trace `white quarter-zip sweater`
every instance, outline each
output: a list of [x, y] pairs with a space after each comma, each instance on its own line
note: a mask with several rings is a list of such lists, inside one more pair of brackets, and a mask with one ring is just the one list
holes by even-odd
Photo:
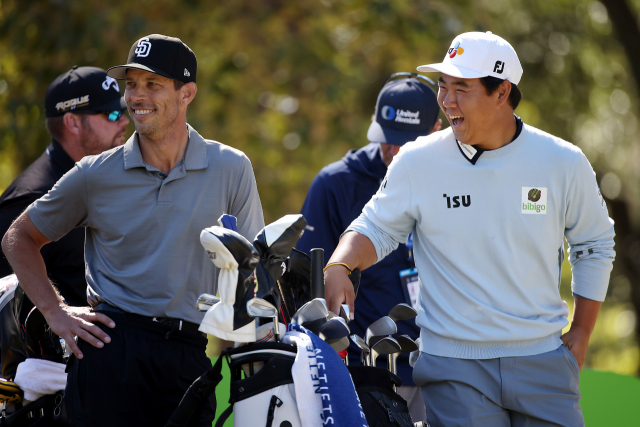
[[367, 236], [374, 244], [379, 261], [392, 251], [413, 232], [415, 261], [421, 281], [420, 304], [416, 321], [421, 328], [421, 350], [432, 355], [470, 359], [481, 359], [538, 354], [556, 349], [561, 343], [561, 330], [567, 325], [568, 308], [559, 293], [561, 267], [564, 256], [563, 237], [568, 241], [573, 275], [571, 291], [582, 297], [599, 301], [604, 299], [615, 254], [613, 247], [614, 230], [590, 164], [578, 147], [525, 124], [520, 135], [509, 144], [496, 150], [480, 152], [457, 142], [450, 128], [406, 144], [394, 159], [379, 190], [348, 229]]

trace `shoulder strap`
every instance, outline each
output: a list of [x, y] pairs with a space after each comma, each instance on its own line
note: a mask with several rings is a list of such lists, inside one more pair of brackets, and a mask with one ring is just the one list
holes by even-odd
[[214, 392], [216, 387], [222, 379], [222, 365], [226, 355], [226, 350], [224, 350], [211, 369], [194, 381], [187, 391], [166, 425], [166, 427], [187, 427], [196, 426], [203, 409], [205, 403], [211, 401], [209, 397], [214, 394], [213, 403], [215, 411], [217, 405]]

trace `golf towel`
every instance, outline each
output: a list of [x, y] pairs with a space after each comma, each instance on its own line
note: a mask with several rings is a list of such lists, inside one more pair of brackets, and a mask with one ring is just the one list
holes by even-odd
[[67, 376], [65, 372], [65, 364], [58, 363], [42, 359], [29, 358], [18, 365], [15, 382], [24, 392], [24, 400], [26, 403], [36, 400], [45, 395], [53, 394], [66, 388]]
[[320, 338], [300, 325], [290, 323], [287, 328], [287, 335], [291, 341], [296, 343], [298, 349], [296, 358], [292, 368], [292, 373], [300, 417], [303, 427], [316, 427], [328, 425], [350, 427], [368, 427], [364, 413], [361, 406], [349, 373], [343, 362], [336, 352]]

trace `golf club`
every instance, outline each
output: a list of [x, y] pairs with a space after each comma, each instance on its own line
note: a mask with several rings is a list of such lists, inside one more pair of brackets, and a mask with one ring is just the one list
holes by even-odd
[[341, 306], [339, 316], [344, 319], [347, 323], [350, 321], [350, 308], [348, 304], [341, 304]]
[[279, 339], [278, 316], [278, 312], [275, 306], [261, 298], [253, 298], [247, 302], [247, 311], [250, 317], [254, 317], [269, 318], [273, 319], [274, 331], [276, 343]]
[[211, 307], [216, 304], [220, 301], [220, 297], [205, 293], [200, 295], [197, 300], [196, 305], [198, 311], [205, 312]]
[[[337, 317], [328, 320], [325, 324], [320, 330], [318, 334], [319, 337], [330, 345], [341, 340], [345, 337], [348, 337], [350, 333], [349, 327], [345, 324], [343, 319]], [[348, 346], [348, 340], [347, 343]]]
[[301, 307], [293, 316], [291, 320], [292, 323], [301, 325], [306, 322], [314, 321], [328, 316], [328, 312], [325, 301], [319, 297], [308, 302]]
[[395, 321], [404, 320], [409, 320], [414, 318], [418, 315], [415, 309], [409, 305], [405, 303], [400, 303], [393, 307], [389, 312], [388, 316]]
[[368, 356], [370, 352], [370, 347], [366, 344], [365, 340], [356, 334], [354, 334], [350, 336], [351, 339], [354, 343], [361, 351], [361, 363], [363, 366], [367, 366]]
[[370, 360], [370, 366], [376, 367], [376, 360], [379, 355], [386, 355], [400, 351], [401, 346], [394, 338], [390, 337], [385, 337], [379, 341], [371, 347]]
[[329, 345], [337, 352], [344, 350], [350, 345], [349, 337], [348, 335], [330, 344]]
[[372, 344], [371, 341], [372, 337], [388, 336], [397, 333], [397, 327], [395, 322], [388, 316], [384, 316], [373, 323], [367, 328], [365, 336], [365, 341], [371, 348]]
[[396, 361], [399, 354], [409, 353], [418, 349], [418, 345], [409, 336], [405, 335], [401, 335], [396, 337], [396, 341], [400, 344], [401, 348], [398, 352], [389, 354], [388, 357], [388, 366], [391, 373], [397, 374]]

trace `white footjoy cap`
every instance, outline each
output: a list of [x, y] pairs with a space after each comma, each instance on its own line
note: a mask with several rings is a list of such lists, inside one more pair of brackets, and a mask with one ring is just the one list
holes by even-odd
[[416, 69], [421, 72], [438, 72], [460, 78], [480, 78], [489, 76], [508, 81], [516, 85], [520, 82], [523, 72], [519, 59], [514, 49], [506, 40], [489, 32], [469, 32], [458, 35], [453, 41], [442, 62], [420, 66]]

